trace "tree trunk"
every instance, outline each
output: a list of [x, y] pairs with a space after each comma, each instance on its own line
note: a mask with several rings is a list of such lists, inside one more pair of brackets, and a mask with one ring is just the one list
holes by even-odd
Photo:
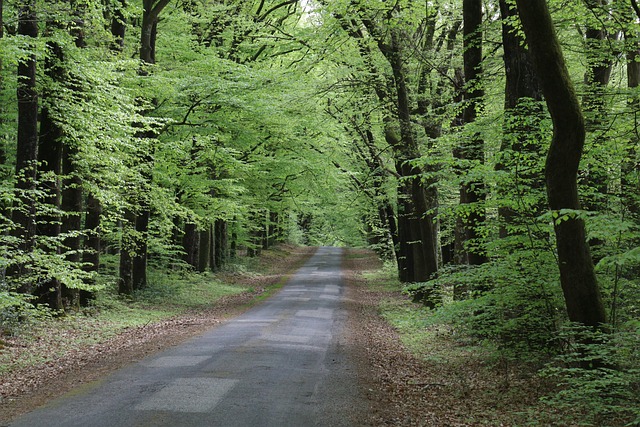
[[136, 251], [134, 233], [133, 227], [135, 223], [135, 215], [130, 208], [126, 208], [124, 218], [122, 222], [122, 234], [120, 248], [120, 255], [119, 276], [118, 289], [119, 293], [129, 295], [133, 294], [134, 289], [133, 274], [133, 257]]
[[[95, 197], [94, 193], [90, 192], [87, 197], [85, 222], [86, 236], [84, 242], [82, 260], [84, 264], [84, 269], [89, 272], [97, 273], [100, 265], [101, 242], [100, 229], [102, 206], [100, 200]], [[80, 290], [80, 305], [86, 307], [94, 297], [92, 292]], [[94, 281], [87, 283], [90, 285], [94, 284]]]
[[436, 253], [437, 239], [434, 221], [434, 212], [429, 209], [430, 205], [422, 178], [422, 171], [410, 162], [419, 157], [419, 151], [411, 123], [411, 110], [409, 96], [406, 84], [402, 54], [401, 35], [395, 30], [391, 30], [391, 45], [379, 44], [381, 49], [392, 69], [397, 95], [397, 107], [400, 138], [389, 128], [385, 131], [387, 140], [393, 148], [397, 171], [402, 178], [399, 187], [399, 196], [404, 197], [403, 204], [403, 215], [408, 216], [397, 224], [399, 228], [408, 226], [409, 229], [399, 233], [400, 239], [409, 237], [408, 241], [401, 243], [401, 251], [405, 257], [405, 274], [400, 273], [402, 279], [407, 279], [412, 282], [425, 282], [437, 271], [437, 258]]
[[279, 216], [277, 212], [270, 211], [269, 213], [268, 236], [267, 241], [269, 248], [275, 245], [277, 241], [279, 241], [280, 237], [279, 222]]
[[[636, 131], [631, 138], [627, 152], [626, 158], [622, 165], [622, 190], [623, 200], [628, 211], [636, 224], [640, 223], [640, 165], [637, 159], [640, 140], [636, 130], [640, 128], [637, 111], [640, 111], [640, 96], [636, 93], [629, 97], [628, 106], [633, 113], [634, 121], [634, 128]], [[640, 47], [636, 37], [625, 33], [625, 39], [629, 45], [626, 49], [627, 63], [627, 85], [630, 90], [635, 91], [640, 87]]]
[[198, 266], [198, 257], [199, 235], [197, 229], [197, 227], [195, 223], [190, 222], [185, 224], [184, 230], [183, 243], [183, 247], [185, 252], [184, 261], [192, 267], [197, 268]]
[[[35, 40], [38, 36], [38, 30], [35, 0], [23, 0], [18, 4], [19, 12], [17, 33], [29, 41], [29, 48], [33, 51], [18, 63], [17, 83], [18, 121], [16, 161], [16, 189], [18, 193], [17, 204], [12, 211], [12, 220], [16, 227], [11, 234], [19, 240], [18, 249], [26, 253], [31, 253], [35, 245], [36, 225], [36, 202], [34, 194], [37, 169], [36, 165], [38, 146], [38, 96], [36, 86], [36, 71]], [[12, 276], [20, 276], [26, 269], [27, 265], [14, 265], [7, 273]], [[23, 283], [20, 287], [20, 292], [29, 293], [33, 292], [33, 283]]]
[[[63, 173], [65, 177], [62, 183], [62, 201], [61, 206], [62, 210], [65, 214], [65, 219], [62, 225], [62, 232], [72, 234], [64, 239], [63, 245], [67, 253], [65, 259], [74, 264], [72, 268], [80, 268], [82, 242], [81, 236], [79, 233], [82, 229], [83, 195], [82, 181], [76, 170], [75, 164], [77, 153], [75, 147], [65, 146], [63, 149]], [[62, 294], [65, 304], [70, 305], [74, 305], [79, 303], [79, 291], [62, 286]]]
[[[134, 289], [144, 289], [147, 285], [147, 274], [149, 226], [150, 214], [149, 189], [145, 189], [142, 196], [143, 200], [140, 204], [140, 208], [141, 212], [135, 217], [136, 241], [136, 253], [133, 259], [132, 270], [133, 277]], [[145, 181], [150, 182], [151, 178], [145, 177]]]
[[[55, 119], [51, 107], [56, 104], [56, 94], [52, 88], [46, 88], [43, 92], [43, 104], [40, 116], [40, 127], [38, 152], [39, 168], [38, 173], [39, 179], [38, 183], [39, 189], [44, 195], [45, 213], [38, 215], [38, 222], [37, 233], [42, 236], [50, 238], [43, 248], [45, 252], [58, 256], [60, 255], [60, 247], [56, 241], [60, 235], [62, 219], [60, 215], [61, 203], [61, 184], [63, 147], [62, 143], [63, 129]], [[61, 46], [57, 42], [49, 41], [46, 44], [46, 52], [44, 70], [46, 76], [55, 84], [65, 85], [64, 56]], [[48, 304], [53, 310], [59, 310], [63, 308], [60, 281], [55, 277], [50, 277], [38, 286], [35, 292], [38, 297], [38, 304]], [[47, 31], [55, 31], [57, 26], [47, 22]]]
[[232, 227], [231, 238], [229, 255], [231, 259], [234, 259], [237, 255], [237, 239], [238, 241], [237, 227], [238, 227], [236, 218], [235, 217], [232, 223], [233, 225]]
[[227, 229], [227, 224], [225, 220], [221, 219], [216, 219], [214, 228], [215, 242], [215, 259], [217, 268], [220, 269], [226, 264], [228, 252], [227, 248], [228, 244]]
[[[460, 191], [460, 204], [463, 209], [463, 213], [461, 217], [464, 246], [468, 263], [472, 265], [478, 265], [484, 263], [487, 259], [480, 228], [484, 224], [486, 215], [483, 204], [486, 198], [484, 183], [478, 180], [466, 178], [466, 172], [476, 164], [484, 164], [484, 142], [479, 133], [475, 132], [470, 137], [468, 141], [461, 142], [459, 148], [453, 154], [465, 164]], [[462, 119], [465, 125], [475, 122], [485, 92], [480, 88], [480, 79], [482, 71], [482, 0], [463, 0], [464, 68], [464, 107]]]
[[[150, 196], [152, 178], [154, 146], [143, 147], [144, 152], [140, 162], [142, 170], [141, 174], [146, 183], [141, 190], [141, 199], [139, 207], [139, 212], [135, 219], [136, 239], [137, 250], [133, 262], [133, 283], [134, 289], [141, 289], [147, 286], [148, 241], [149, 235], [148, 229], [151, 215]], [[144, 63], [155, 64], [155, 48], [157, 32], [157, 23], [159, 14], [170, 0], [144, 0], [141, 35], [140, 59]], [[155, 128], [141, 133], [139, 137], [152, 139], [158, 137]], [[147, 74], [145, 70], [141, 68], [141, 75]], [[195, 260], [193, 266], [197, 267], [197, 261]]]
[[159, 15], [165, 7], [169, 4], [171, 0], [143, 0], [143, 12], [141, 30], [140, 58], [144, 63], [151, 64], [155, 64], [155, 50], [157, 30], [157, 24]]
[[595, 328], [601, 328], [606, 321], [606, 316], [595, 274], [589, 247], [587, 243], [584, 222], [581, 218], [571, 213], [566, 214], [559, 212], [564, 209], [580, 210], [577, 187], [577, 173], [585, 138], [585, 125], [577, 96], [574, 90], [545, 0], [516, 0], [517, 5], [532, 58], [553, 122], [554, 133], [547, 157], [545, 174], [549, 204], [553, 214], [558, 253], [560, 280], [570, 320]]
[[210, 241], [209, 248], [209, 267], [212, 272], [217, 271], [219, 267], [216, 263], [215, 250], [216, 252], [215, 229], [215, 224], [210, 224], [208, 228], [209, 240]]
[[519, 168], [520, 163], [535, 163], [536, 158], [542, 158], [542, 146], [537, 139], [540, 132], [540, 124], [543, 113], [541, 106], [531, 101], [542, 101], [542, 94], [536, 77], [528, 50], [525, 46], [523, 38], [512, 23], [517, 16], [516, 6], [505, 0], [500, 0], [500, 7], [502, 23], [502, 35], [505, 71], [505, 97], [504, 134], [501, 146], [501, 157], [495, 168], [506, 172], [508, 184], [499, 186], [500, 197], [503, 201], [498, 211], [501, 219], [499, 234], [503, 238], [512, 233], [508, 230], [518, 226], [524, 215], [525, 219], [538, 217], [545, 209], [544, 203], [529, 205], [521, 202], [527, 195], [520, 194], [518, 183], [523, 183], [527, 188], [535, 190], [542, 189], [544, 185], [543, 171], [531, 167]]
[[124, 49], [124, 40], [126, 32], [126, 19], [124, 15], [123, 11], [126, 7], [126, 0], [118, 0], [120, 1], [115, 3], [115, 8], [113, 16], [111, 20], [111, 25], [110, 30], [113, 37], [113, 41], [110, 47], [113, 52], [122, 52]]
[[198, 256], [198, 266], [197, 270], [200, 272], [205, 272], [209, 267], [209, 260], [210, 252], [211, 238], [210, 227], [208, 226], [204, 230], [200, 231], [199, 241]]

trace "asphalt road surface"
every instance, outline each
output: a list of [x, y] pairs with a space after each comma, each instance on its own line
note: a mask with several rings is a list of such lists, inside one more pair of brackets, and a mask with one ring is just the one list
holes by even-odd
[[337, 248], [322, 247], [278, 293], [259, 306], [186, 343], [150, 357], [117, 372], [100, 381], [79, 388], [35, 411], [14, 420], [12, 427], [62, 426], [66, 427], [169, 426], [345, 426], [356, 425], [355, 417], [363, 406], [356, 383], [355, 374], [344, 353], [346, 343], [341, 333], [345, 325], [346, 313], [342, 303], [344, 291], [340, 268], [342, 252]]

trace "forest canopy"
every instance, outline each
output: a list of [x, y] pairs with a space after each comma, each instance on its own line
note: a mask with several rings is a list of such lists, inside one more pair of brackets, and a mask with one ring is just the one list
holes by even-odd
[[573, 355], [551, 373], [571, 387], [580, 385], [566, 368], [601, 370], [611, 381], [581, 395], [586, 401], [601, 393], [603, 413], [629, 418], [628, 408], [609, 402], [615, 396], [631, 401], [638, 387], [640, 284], [640, 164], [638, 159], [640, 96], [640, 11], [636, 1], [488, 0], [387, 1], [369, 0], [0, 0], [0, 313], [9, 313], [31, 304], [69, 312], [92, 303], [96, 290], [108, 288], [128, 296], [146, 287], [148, 270], [217, 271], [236, 255], [254, 256], [282, 240], [305, 245], [369, 246], [395, 270], [408, 293], [441, 320], [506, 349], [513, 358]]

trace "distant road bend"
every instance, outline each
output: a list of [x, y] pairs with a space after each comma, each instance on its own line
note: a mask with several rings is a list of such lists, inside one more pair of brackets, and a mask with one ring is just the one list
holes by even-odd
[[347, 344], [342, 335], [347, 315], [342, 303], [344, 291], [340, 267], [342, 252], [339, 248], [322, 247], [295, 275], [279, 293], [260, 305], [197, 338], [123, 369], [98, 382], [79, 388], [33, 412], [14, 420], [12, 427], [41, 427], [194, 426], [355, 426], [356, 411], [365, 406], [361, 404], [354, 372], [343, 351]]

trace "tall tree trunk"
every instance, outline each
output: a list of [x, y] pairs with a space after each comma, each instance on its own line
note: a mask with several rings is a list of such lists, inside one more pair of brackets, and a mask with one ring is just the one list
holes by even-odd
[[405, 257], [405, 274], [401, 273], [401, 280], [413, 282], [425, 282], [437, 271], [437, 257], [436, 253], [437, 239], [434, 221], [434, 213], [430, 208], [426, 189], [422, 179], [422, 170], [411, 162], [420, 156], [411, 121], [411, 109], [408, 90], [406, 85], [401, 36], [397, 30], [391, 30], [391, 43], [387, 45], [379, 42], [380, 49], [385, 56], [392, 69], [396, 91], [396, 97], [399, 128], [399, 137], [390, 129], [386, 129], [386, 138], [393, 148], [397, 171], [402, 178], [399, 187], [399, 195], [402, 200], [403, 213], [407, 217], [398, 223], [399, 228], [409, 226], [408, 230], [399, 232], [400, 239], [410, 237], [408, 241], [401, 243], [401, 252], [403, 247], [407, 252], [402, 253]]
[[[85, 271], [93, 273], [97, 273], [100, 265], [101, 241], [100, 230], [102, 207], [100, 200], [96, 198], [92, 191], [87, 196], [85, 222], [86, 236], [84, 240], [82, 259]], [[92, 292], [80, 290], [80, 306], [87, 306], [94, 297]], [[95, 283], [92, 281], [87, 284], [91, 285]]]
[[[63, 173], [65, 177], [62, 182], [62, 200], [61, 207], [65, 215], [61, 232], [70, 234], [63, 240], [63, 247], [67, 251], [66, 260], [74, 264], [72, 268], [79, 268], [79, 264], [81, 260], [82, 239], [81, 239], [83, 203], [84, 199], [82, 184], [82, 180], [78, 174], [75, 163], [77, 159], [77, 152], [76, 148], [67, 145], [63, 147]], [[64, 302], [68, 305], [75, 305], [80, 303], [79, 291], [75, 289], [70, 289], [63, 285], [61, 290]]]
[[625, 33], [626, 44], [627, 68], [627, 84], [629, 89], [635, 92], [629, 97], [628, 106], [634, 117], [634, 128], [627, 152], [626, 159], [622, 166], [622, 194], [624, 198], [624, 202], [629, 212], [636, 224], [640, 222], [640, 164], [637, 159], [640, 142], [640, 136], [638, 132], [640, 125], [638, 118], [638, 111], [640, 111], [640, 95], [636, 92], [640, 85], [640, 46], [638, 42], [638, 33], [634, 36]]
[[[147, 286], [147, 274], [149, 226], [151, 214], [150, 194], [152, 179], [154, 145], [153, 143], [148, 147], [144, 147], [140, 162], [143, 177], [145, 184], [141, 190], [139, 210], [135, 220], [137, 250], [132, 261], [132, 275], [134, 289], [141, 289]], [[140, 59], [143, 64], [155, 64], [155, 50], [158, 16], [163, 9], [171, 0], [143, 0], [143, 11], [140, 50]], [[153, 139], [157, 137], [156, 130], [152, 129], [139, 134], [140, 138]], [[146, 75], [146, 69], [140, 68], [141, 75]], [[197, 267], [197, 263], [191, 264]]]
[[[147, 273], [148, 253], [149, 225], [151, 213], [150, 210], [150, 188], [142, 188], [141, 192], [140, 213], [135, 217], [136, 240], [136, 245], [137, 249], [132, 262], [132, 273], [134, 289], [144, 289], [147, 285]], [[152, 178], [149, 176], [144, 176], [146, 183], [150, 184]], [[148, 166], [151, 167], [150, 163]]]
[[114, 3], [115, 9], [111, 21], [110, 31], [113, 37], [113, 41], [110, 47], [113, 52], [122, 52], [124, 49], [124, 42], [126, 31], [126, 19], [123, 11], [126, 9], [126, 0], [120, 0]]
[[[460, 205], [464, 212], [461, 217], [464, 247], [469, 264], [478, 265], [486, 262], [487, 258], [484, 247], [482, 233], [480, 229], [485, 221], [485, 209], [483, 205], [486, 198], [484, 183], [480, 180], [468, 178], [466, 171], [476, 164], [484, 164], [484, 142], [478, 132], [474, 132], [467, 140], [461, 142], [459, 148], [455, 150], [454, 155], [465, 165], [460, 188]], [[463, 121], [466, 125], [474, 122], [481, 107], [484, 92], [480, 84], [480, 79], [482, 71], [482, 0], [463, 0], [464, 68], [464, 79], [465, 83]]]
[[[54, 118], [55, 113], [52, 109], [56, 103], [56, 98], [61, 95], [50, 88], [46, 88], [43, 92], [43, 104], [40, 116], [40, 128], [38, 153], [39, 167], [39, 189], [44, 195], [44, 201], [47, 206], [44, 214], [39, 215], [38, 227], [37, 231], [39, 235], [49, 237], [49, 242], [42, 248], [46, 252], [60, 257], [60, 249], [57, 240], [61, 232], [62, 219], [60, 214], [61, 204], [61, 183], [63, 148], [62, 139], [64, 132], [58, 121]], [[65, 60], [61, 44], [49, 40], [46, 44], [46, 51], [44, 73], [53, 83], [63, 86], [67, 83], [63, 65]], [[61, 284], [58, 278], [50, 277], [38, 286], [40, 287], [34, 291], [38, 296], [38, 303], [47, 304], [54, 310], [63, 309]], [[47, 31], [51, 32], [60, 29], [58, 25], [47, 22]]]
[[231, 239], [229, 247], [229, 255], [230, 259], [234, 259], [237, 255], [237, 245], [238, 237], [237, 230], [238, 226], [237, 222], [237, 218], [234, 218], [232, 224]]
[[209, 259], [211, 248], [211, 237], [210, 228], [208, 225], [204, 230], [200, 231], [198, 253], [198, 265], [197, 270], [200, 272], [205, 272], [209, 267]]
[[133, 257], [136, 250], [134, 234], [135, 215], [130, 207], [126, 207], [124, 217], [122, 223], [122, 231], [120, 246], [119, 279], [118, 284], [118, 293], [128, 295], [132, 295], [134, 290], [133, 271]]
[[[584, 176], [582, 183], [584, 187], [590, 189], [589, 194], [584, 197], [583, 206], [585, 210], [597, 212], [601, 212], [605, 209], [608, 198], [607, 192], [609, 172], [607, 166], [609, 162], [599, 151], [599, 147], [604, 143], [604, 133], [607, 128], [605, 94], [610, 78], [615, 54], [611, 52], [608, 42], [608, 34], [605, 26], [607, 17], [603, 16], [602, 9], [605, 2], [601, 0], [589, 0], [585, 2], [593, 17], [598, 17], [597, 24], [588, 23], [585, 33], [586, 67], [584, 78], [586, 90], [582, 103], [585, 119], [586, 132], [593, 135], [592, 141], [586, 145], [584, 150], [589, 156], [589, 163], [581, 175]], [[600, 239], [591, 238], [589, 242], [595, 261], [602, 258], [599, 250], [605, 242]]]
[[599, 329], [607, 320], [594, 270], [589, 247], [587, 243], [584, 222], [581, 218], [573, 214], [558, 214], [563, 209], [576, 210], [580, 209], [577, 187], [577, 173], [585, 138], [585, 125], [577, 96], [574, 90], [545, 0], [516, 0], [517, 5], [532, 58], [553, 122], [554, 134], [548, 153], [545, 172], [549, 204], [553, 214], [558, 253], [560, 280], [566, 303], [569, 320]]
[[196, 224], [192, 222], [186, 222], [184, 229], [183, 242], [183, 246], [185, 253], [184, 257], [184, 261], [192, 267], [197, 268], [198, 266], [198, 255], [199, 239], [199, 235]]
[[542, 170], [537, 170], [531, 167], [519, 168], [520, 164], [533, 164], [537, 158], [542, 158], [542, 145], [537, 142], [543, 113], [541, 105], [531, 101], [542, 101], [542, 96], [528, 51], [524, 43], [523, 37], [513, 25], [513, 19], [518, 17], [515, 5], [505, 0], [500, 0], [505, 72], [505, 97], [504, 134], [501, 146], [501, 157], [495, 169], [506, 171], [508, 186], [499, 187], [500, 198], [505, 202], [498, 208], [501, 221], [499, 233], [502, 238], [510, 234], [510, 228], [517, 227], [524, 214], [530, 218], [539, 216], [545, 208], [543, 204], [530, 205], [520, 202], [526, 198], [520, 192], [520, 188], [525, 187], [534, 190], [541, 190], [544, 185]]
[[215, 257], [216, 265], [218, 269], [222, 268], [226, 263], [228, 255], [228, 247], [227, 226], [227, 222], [222, 219], [217, 219], [214, 226], [215, 246]]
[[[22, 0], [18, 5], [19, 11], [17, 33], [22, 36], [28, 41], [31, 52], [18, 63], [17, 84], [18, 118], [16, 161], [16, 175], [17, 205], [12, 208], [12, 220], [16, 227], [12, 232], [13, 236], [19, 239], [18, 249], [28, 254], [32, 252], [35, 246], [36, 224], [36, 202], [34, 194], [37, 169], [36, 165], [38, 146], [38, 96], [36, 86], [36, 71], [35, 40], [38, 36], [38, 29], [35, 0]], [[23, 265], [13, 265], [8, 273], [12, 276], [20, 276], [28, 266]], [[33, 291], [33, 283], [22, 283], [20, 287], [21, 292], [29, 293]]]
[[[65, 217], [61, 232], [70, 234], [64, 239], [63, 246], [67, 252], [66, 260], [74, 264], [73, 268], [79, 268], [82, 255], [82, 240], [80, 232], [82, 231], [82, 215], [84, 208], [84, 199], [83, 182], [76, 165], [79, 153], [78, 144], [68, 143], [63, 145], [63, 155], [62, 170], [64, 177], [62, 184], [62, 196], [61, 207]], [[72, 11], [72, 21], [69, 31], [74, 38], [75, 46], [81, 49], [87, 46], [84, 30], [84, 5], [76, 0], [70, 0], [69, 4]], [[76, 289], [70, 289], [63, 285], [62, 289], [63, 299], [66, 304], [81, 305], [89, 300], [88, 291], [80, 291]], [[84, 88], [71, 82], [66, 85], [80, 96]]]
[[208, 228], [209, 240], [209, 255], [208, 253], [209, 261], [209, 265], [210, 271], [214, 272], [217, 271], [219, 266], [216, 263], [216, 259], [215, 254], [216, 250], [215, 231], [215, 224], [210, 224]]

